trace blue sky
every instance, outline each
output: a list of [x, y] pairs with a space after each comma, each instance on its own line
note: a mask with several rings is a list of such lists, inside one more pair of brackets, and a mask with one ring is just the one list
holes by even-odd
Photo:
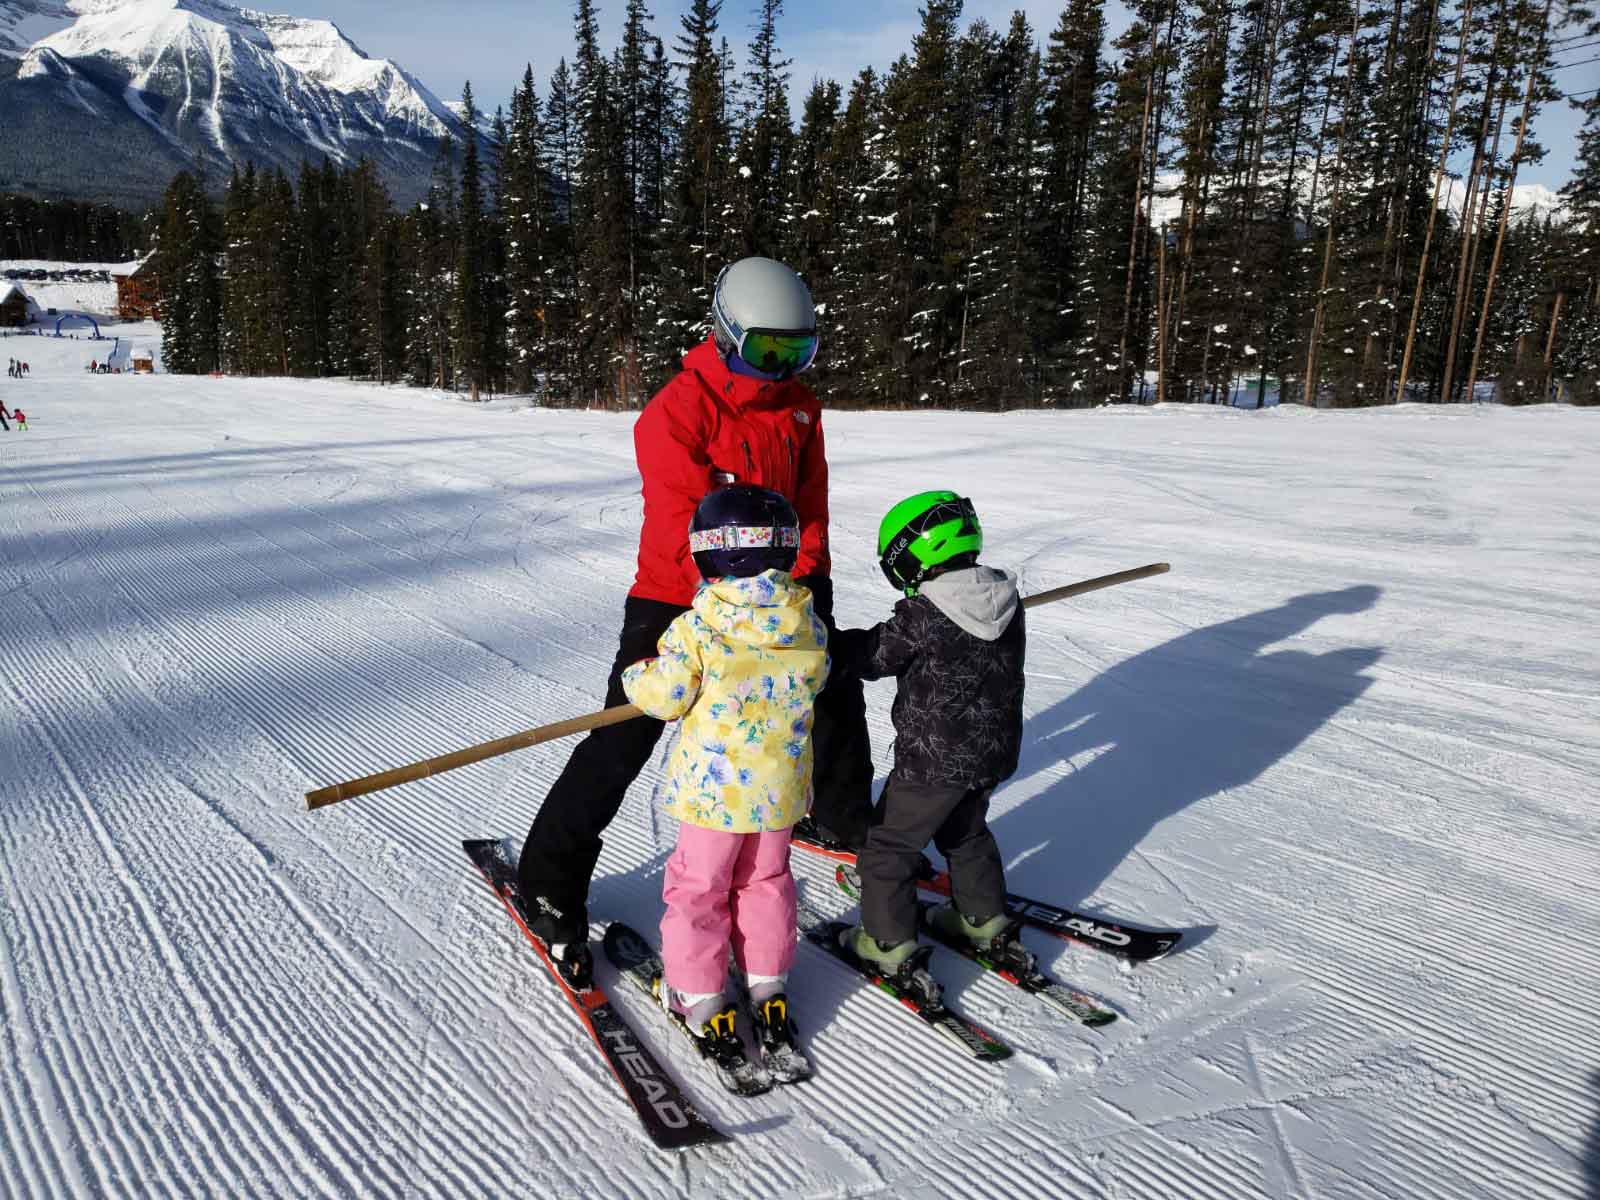
[[[331, 19], [368, 54], [392, 59], [416, 75], [442, 99], [458, 99], [463, 82], [470, 79], [480, 106], [490, 109], [505, 102], [527, 63], [532, 62], [542, 96], [548, 75], [561, 57], [572, 55], [571, 0], [451, 0], [447, 3], [398, 5], [391, 0], [266, 0], [260, 7], [301, 16]], [[863, 65], [883, 67], [908, 49], [919, 20], [917, 0], [789, 0], [779, 31], [783, 52], [793, 59], [791, 91], [802, 91], [817, 74], [847, 83]], [[1550, 151], [1543, 163], [1523, 169], [1518, 181], [1558, 187], [1569, 177], [1579, 119], [1563, 104], [1549, 107], [1534, 124], [1534, 133]], [[1041, 42], [1058, 21], [1066, 0], [966, 0], [964, 20], [983, 18], [1003, 30], [1015, 9], [1023, 9]], [[740, 54], [754, 18], [755, 0], [724, 0], [721, 29]], [[652, 6], [655, 32], [671, 47], [687, 0], [657, 0]], [[598, 0], [603, 45], [609, 50], [618, 43], [624, 0]], [[1559, 80], [1573, 91], [1600, 85], [1600, 64], [1562, 72]], [[1113, 14], [1114, 29], [1124, 23]]]

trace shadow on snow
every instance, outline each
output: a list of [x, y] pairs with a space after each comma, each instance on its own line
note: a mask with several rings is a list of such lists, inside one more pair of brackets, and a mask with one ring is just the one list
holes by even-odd
[[[1321, 654], [1266, 648], [1303, 632], [1324, 616], [1366, 611], [1382, 593], [1376, 586], [1359, 586], [1300, 596], [1281, 605], [1189, 632], [1108, 668], [1075, 692], [1026, 722], [1022, 762], [1012, 784], [1066, 763], [1066, 773], [1026, 803], [992, 818], [992, 828], [1009, 862], [1025, 857], [1007, 872], [1009, 888], [1069, 905], [1095, 892], [1159, 822], [1198, 802], [1249, 782], [1294, 751], [1303, 741], [1371, 685], [1361, 672], [1379, 660], [1381, 648], [1352, 647]], [[1035, 665], [1049, 652], [1046, 640], [1037, 637], [1028, 650]]]

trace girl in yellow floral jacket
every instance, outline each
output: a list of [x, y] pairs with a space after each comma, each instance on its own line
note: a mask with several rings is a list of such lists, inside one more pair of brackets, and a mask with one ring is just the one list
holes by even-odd
[[664, 1005], [699, 1037], [734, 1037], [734, 1008], [724, 997], [729, 947], [746, 979], [762, 1047], [793, 1047], [793, 1024], [788, 1020], [785, 980], [796, 946], [796, 887], [789, 869], [789, 830], [810, 806], [812, 779], [811, 731], [814, 700], [829, 674], [825, 627], [813, 611], [811, 592], [790, 577], [799, 541], [797, 515], [782, 494], [748, 484], [718, 488], [702, 500], [691, 523], [690, 548], [704, 579], [690, 611], [677, 618], [658, 642], [659, 655], [626, 668], [622, 683], [632, 703], [659, 720], [683, 719], [665, 783], [665, 808], [680, 821], [678, 841], [666, 867], [661, 935], [665, 977], [658, 989]]

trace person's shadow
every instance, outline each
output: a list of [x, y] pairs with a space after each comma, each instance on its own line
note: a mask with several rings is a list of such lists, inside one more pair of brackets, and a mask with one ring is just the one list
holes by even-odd
[[[1026, 723], [1020, 767], [1007, 789], [1047, 770], [1060, 776], [1029, 800], [990, 819], [1008, 863], [1008, 889], [1070, 906], [1093, 893], [1159, 822], [1189, 806], [1251, 781], [1285, 756], [1371, 685], [1362, 671], [1380, 659], [1381, 647], [1346, 648], [1319, 654], [1267, 647], [1294, 637], [1325, 616], [1368, 610], [1382, 593], [1376, 586], [1357, 586], [1338, 591], [1300, 596], [1274, 608], [1194, 630], [1106, 669], [1072, 694]], [[1032, 671], [1048, 669], [1050, 634], [1030, 629], [1028, 657]]]
[[[1600, 1200], [1600, 1116], [1591, 1129], [1582, 1164], [1582, 1168], [1586, 1177], [1590, 1196], [1595, 1200]], [[1600, 1102], [1600, 1069], [1591, 1077], [1596, 1099]]]

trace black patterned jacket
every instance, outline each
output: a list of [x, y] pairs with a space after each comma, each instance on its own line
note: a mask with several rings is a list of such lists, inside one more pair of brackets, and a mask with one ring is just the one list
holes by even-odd
[[1026, 624], [1013, 577], [1004, 572], [980, 566], [931, 579], [917, 596], [898, 601], [890, 619], [868, 630], [841, 630], [830, 643], [835, 673], [850, 671], [870, 680], [890, 676], [900, 679], [891, 714], [896, 731], [894, 773], [906, 783], [971, 788], [992, 788], [1016, 771], [1021, 739]]

